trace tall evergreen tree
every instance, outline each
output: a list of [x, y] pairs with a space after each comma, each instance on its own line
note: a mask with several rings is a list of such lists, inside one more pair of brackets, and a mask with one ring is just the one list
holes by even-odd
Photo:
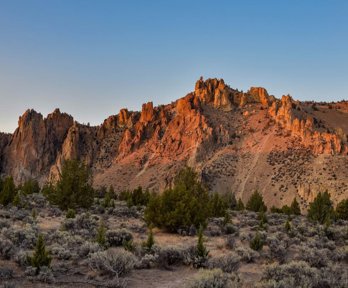
[[41, 267], [45, 266], [49, 267], [52, 259], [47, 250], [45, 244], [44, 239], [42, 234], [41, 233], [38, 237], [34, 253], [32, 257], [29, 257], [29, 261], [33, 267], [37, 268], [37, 273], [38, 273]]
[[291, 204], [290, 208], [291, 214], [297, 215], [301, 215], [301, 211], [300, 206], [296, 199], [297, 198], [294, 198]]
[[336, 217], [339, 219], [348, 220], [348, 199], [345, 199], [338, 203], [336, 207]]
[[263, 200], [263, 198], [261, 194], [257, 191], [255, 191], [252, 195], [247, 203], [246, 208], [248, 210], [256, 212], [266, 212], [267, 210], [267, 208]]
[[310, 220], [317, 221], [321, 224], [323, 224], [327, 221], [329, 221], [334, 217], [334, 213], [333, 204], [330, 198], [330, 195], [327, 191], [323, 193], [320, 192], [316, 197], [313, 202], [309, 204], [308, 217]]
[[60, 179], [57, 183], [52, 195], [50, 197], [52, 201], [62, 209], [66, 210], [70, 208], [74, 209], [78, 207], [88, 208], [92, 205], [94, 196], [94, 191], [92, 185], [92, 176], [90, 171], [87, 166], [80, 162], [76, 160], [66, 160], [63, 164]]

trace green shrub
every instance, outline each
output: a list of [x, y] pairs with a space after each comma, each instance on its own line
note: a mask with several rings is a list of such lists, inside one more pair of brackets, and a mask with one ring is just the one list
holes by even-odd
[[45, 266], [49, 267], [52, 259], [47, 250], [46, 249], [44, 240], [43, 235], [40, 234], [38, 237], [34, 253], [32, 257], [28, 257], [29, 262], [32, 266], [36, 268], [37, 273], [39, 273], [40, 268], [44, 266]]
[[262, 250], [264, 243], [264, 241], [262, 239], [260, 234], [258, 233], [257, 232], [255, 236], [250, 242], [250, 248], [256, 251], [258, 251]]
[[323, 193], [320, 192], [316, 197], [313, 202], [309, 204], [308, 217], [310, 220], [320, 222], [318, 223], [323, 224], [330, 219], [332, 219], [334, 215], [334, 211], [332, 202], [330, 198], [330, 195], [327, 191]]
[[201, 264], [198, 266], [200, 266], [207, 260], [209, 252], [206, 248], [204, 244], [203, 229], [203, 228], [201, 225], [198, 232], [198, 237], [196, 251], [196, 256], [198, 260], [197, 262]]
[[61, 209], [66, 210], [70, 208], [74, 209], [79, 207], [88, 208], [92, 205], [94, 197], [94, 191], [91, 184], [92, 180], [92, 176], [90, 171], [87, 166], [80, 162], [76, 160], [67, 160], [63, 163], [62, 170], [60, 175], [60, 179], [55, 186], [50, 184], [45, 187], [44, 192], [47, 196], [48, 193], [48, 199], [54, 204], [58, 205]]
[[119, 199], [127, 202], [128, 207], [137, 206], [146, 206], [149, 202], [150, 198], [150, 194], [149, 190], [145, 190], [144, 192], [141, 186], [140, 186], [132, 191], [124, 191], [119, 195]]
[[289, 233], [291, 230], [291, 225], [289, 219], [288, 219], [285, 224], [285, 226], [284, 226], [287, 233]]
[[267, 224], [268, 220], [266, 214], [266, 212], [265, 214], [262, 210], [262, 212], [259, 212], [258, 217], [259, 222], [259, 226], [261, 229], [265, 229], [265, 224]]
[[151, 195], [149, 202], [145, 211], [145, 220], [150, 225], [152, 224], [157, 227], [166, 229], [171, 232], [175, 232], [180, 228], [188, 229], [192, 225], [198, 227], [201, 225], [206, 226], [206, 220], [210, 215], [210, 198], [207, 191], [197, 179], [197, 174], [192, 169], [187, 167], [179, 172], [174, 181], [174, 188], [166, 190], [160, 195]]
[[101, 221], [97, 231], [96, 240], [97, 243], [101, 246], [105, 246], [106, 242], [106, 228], [103, 222], [104, 221]]
[[338, 219], [347, 220], [348, 220], [348, 199], [345, 199], [338, 203], [336, 207], [336, 216]]
[[203, 269], [205, 270], [200, 271], [198, 275], [191, 281], [189, 288], [226, 288], [237, 287], [235, 288], [241, 287], [240, 280], [235, 274], [225, 273], [219, 269], [207, 270]]
[[148, 250], [151, 250], [154, 244], [155, 244], [152, 228], [150, 226], [148, 233], [147, 241], [145, 242], [143, 246]]
[[211, 197], [210, 201], [211, 211], [211, 216], [214, 217], [221, 217], [225, 216], [227, 210], [229, 206], [228, 200], [226, 197], [222, 196], [221, 197], [218, 193], [214, 193]]
[[76, 211], [75, 210], [70, 208], [70, 210], [69, 208], [66, 214], [66, 218], [75, 218], [76, 216]]
[[299, 203], [298, 203], [296, 198], [294, 198], [292, 202], [290, 207], [291, 211], [291, 214], [296, 215], [301, 215], [301, 211]]
[[256, 212], [266, 212], [267, 210], [267, 208], [263, 200], [263, 198], [261, 194], [257, 191], [255, 191], [252, 195], [247, 203], [246, 208], [248, 210]]
[[128, 240], [123, 240], [123, 241], [122, 245], [125, 250], [131, 252], [133, 252], [135, 249], [135, 247], [132, 239]]
[[0, 192], [0, 204], [6, 206], [12, 203], [13, 200], [16, 194], [16, 187], [14, 183], [14, 181], [12, 177], [8, 177], [4, 179], [1, 186], [2, 186], [2, 188]]
[[39, 193], [40, 192], [40, 188], [39, 184], [37, 180], [34, 180], [30, 179], [30, 180], [25, 181], [23, 185], [19, 187], [19, 191], [20, 189], [24, 194], [28, 195], [29, 194]]
[[236, 206], [237, 211], [241, 211], [245, 210], [245, 207], [243, 201], [242, 202], [241, 198], [239, 198], [237, 204], [237, 208]]

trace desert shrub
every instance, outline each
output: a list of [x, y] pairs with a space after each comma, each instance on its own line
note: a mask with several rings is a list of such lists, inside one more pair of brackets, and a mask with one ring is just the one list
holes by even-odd
[[179, 248], [174, 246], [167, 246], [169, 247], [162, 248], [157, 252], [158, 256], [157, 260], [160, 267], [168, 267], [174, 265], [181, 264], [184, 260], [184, 255], [182, 249]]
[[123, 242], [132, 240], [133, 238], [132, 234], [127, 230], [125, 229], [119, 229], [117, 230], [110, 230], [106, 231], [105, 238], [106, 238], [106, 242], [109, 246], [113, 247], [122, 246]]
[[207, 265], [209, 269], [213, 269], [216, 268], [220, 269], [224, 272], [228, 273], [235, 272], [239, 267], [241, 261], [241, 257], [238, 254], [234, 253], [230, 253], [223, 256], [216, 258], [210, 258]]
[[98, 252], [91, 254], [88, 261], [89, 266], [92, 270], [99, 271], [103, 273], [115, 276], [122, 276], [128, 273], [133, 269], [136, 262], [135, 256], [131, 253], [127, 251], [123, 250], [105, 250], [107, 251]]
[[4, 179], [2, 184], [2, 188], [0, 192], [0, 204], [1, 204], [5, 206], [9, 205], [13, 201], [16, 194], [16, 187], [14, 183], [14, 181], [12, 177], [8, 177]]
[[197, 175], [192, 168], [187, 167], [179, 172], [179, 174], [175, 177], [174, 188], [166, 190], [160, 195], [152, 195], [145, 211], [145, 216], [146, 222], [160, 228], [164, 228], [171, 232], [175, 232], [180, 228], [184, 228], [188, 229], [191, 225], [198, 227], [201, 225], [205, 226], [206, 220], [210, 214], [210, 209], [209, 196], [207, 191], [198, 180]]
[[12, 242], [8, 239], [6, 239], [2, 237], [0, 237], [0, 254], [1, 258], [5, 259], [6, 260], [10, 259], [14, 254], [15, 252], [15, 247]]
[[81, 257], [86, 257], [93, 253], [100, 251], [101, 248], [100, 248], [99, 244], [92, 242], [86, 241], [86, 242], [79, 246], [78, 251], [78, 255]]
[[230, 235], [229, 234], [226, 238], [226, 247], [229, 249], [233, 249], [235, 248], [235, 244], [236, 240], [234, 236]]
[[277, 260], [281, 263], [283, 263], [285, 260], [286, 254], [287, 252], [286, 245], [284, 245], [278, 238], [276, 234], [275, 236], [267, 237], [267, 238], [266, 242], [269, 248], [270, 252], [272, 258]]
[[28, 253], [25, 251], [21, 249], [14, 255], [14, 259], [17, 264], [21, 267], [25, 267], [30, 265], [30, 259], [28, 259]]
[[328, 249], [324, 249], [312, 248], [306, 246], [300, 248], [300, 251], [298, 256], [297, 259], [300, 260], [307, 262], [310, 266], [319, 268], [327, 266], [329, 263], [329, 256], [330, 254]]
[[254, 262], [259, 255], [258, 253], [248, 247], [244, 247], [240, 246], [235, 249], [235, 252], [241, 257], [241, 261], [248, 263]]
[[149, 269], [153, 268], [157, 266], [159, 261], [158, 260], [159, 255], [155, 253], [153, 254], [146, 254], [142, 256], [140, 260], [136, 263], [136, 268], [139, 269]]
[[282, 287], [287, 288], [308, 287], [317, 287], [319, 279], [318, 270], [309, 266], [306, 262], [301, 261], [297, 262], [293, 261], [289, 263], [281, 265], [275, 264], [266, 267], [264, 273], [261, 287]]
[[257, 191], [255, 191], [250, 198], [247, 203], [246, 208], [248, 210], [256, 212], [266, 212], [267, 210], [267, 208], [263, 200], [263, 198], [261, 194]]
[[122, 279], [117, 276], [116, 275], [113, 279], [107, 280], [103, 283], [106, 288], [127, 288], [128, 286], [127, 280], [126, 279]]
[[190, 284], [188, 287], [191, 288], [221, 288], [240, 287], [241, 285], [239, 278], [239, 277], [234, 274], [227, 274], [223, 272], [219, 269], [215, 269], [213, 270], [201, 270], [200, 272]]
[[258, 251], [262, 250], [264, 244], [264, 240], [261, 237], [260, 233], [256, 233], [255, 237], [250, 241], [250, 248], [256, 251]]
[[[208, 224], [205, 230], [205, 234], [208, 236], [212, 237], [221, 236], [223, 231], [220, 223], [212, 223], [212, 222]], [[222, 218], [218, 218], [216, 219], [220, 219]]]
[[348, 270], [343, 265], [339, 264], [336, 264], [332, 265], [328, 265], [328, 266], [321, 269], [319, 274], [320, 276], [319, 282], [317, 286], [320, 287], [347, 287], [348, 279]]
[[41, 267], [39, 272], [36, 278], [39, 281], [46, 283], [52, 283], [56, 280], [55, 279], [51, 269], [49, 267], [45, 266]]
[[8, 280], [13, 278], [14, 271], [10, 268], [4, 267], [0, 267], [0, 280]]
[[338, 203], [336, 207], [336, 216], [338, 219], [347, 220], [348, 220], [348, 199], [345, 199]]
[[98, 225], [98, 221], [88, 213], [83, 213], [78, 215], [74, 218], [68, 218], [63, 220], [62, 226], [64, 230], [75, 232], [75, 233], [79, 231], [84, 229], [89, 231], [90, 234], [92, 231], [92, 236], [95, 235], [94, 232]]
[[58, 245], [54, 245], [50, 247], [50, 253], [55, 256], [60, 260], [68, 260], [70, 259], [72, 255], [69, 249], [66, 249], [65, 247]]
[[76, 213], [75, 209], [70, 209], [72, 208], [68, 209], [67, 213], [66, 214], [66, 218], [75, 218], [76, 217]]
[[92, 205], [94, 196], [94, 191], [91, 184], [91, 173], [87, 166], [76, 160], [67, 160], [63, 163], [62, 170], [60, 175], [60, 179], [55, 186], [51, 186], [49, 190], [46, 188], [45, 192], [49, 200], [54, 204], [58, 205], [61, 209], [66, 210], [70, 208], [74, 209], [79, 207], [88, 208]]
[[44, 240], [43, 235], [39, 234], [38, 238], [33, 256], [28, 256], [32, 267], [34, 267], [37, 269], [37, 273], [39, 272], [41, 267], [45, 266], [49, 267], [52, 259], [47, 250], [45, 244]]
[[34, 247], [37, 239], [38, 231], [38, 227], [35, 225], [26, 224], [25, 226], [20, 228], [18, 227], [12, 227], [3, 229], [2, 234], [7, 238], [12, 241], [13, 244], [17, 247], [26, 249], [30, 249]]
[[321, 224], [323, 224], [333, 218], [334, 214], [334, 211], [332, 202], [330, 198], [330, 194], [327, 192], [322, 193], [320, 192], [316, 197], [313, 202], [309, 204], [308, 214], [307, 215], [309, 219], [313, 221], [317, 221]]

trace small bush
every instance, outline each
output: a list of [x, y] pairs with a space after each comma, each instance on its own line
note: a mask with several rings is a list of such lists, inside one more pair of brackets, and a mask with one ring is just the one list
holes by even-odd
[[219, 268], [220, 269], [224, 272], [228, 273], [235, 272], [239, 267], [241, 261], [241, 257], [237, 254], [233, 253], [228, 254], [217, 258], [213, 258], [208, 261], [208, 265], [209, 269]]
[[125, 275], [131, 271], [134, 267], [136, 260], [135, 256], [131, 253], [127, 251], [123, 250], [105, 250], [107, 251], [98, 252], [91, 254], [88, 261], [89, 267], [93, 270], [115, 276], [121, 276]]
[[164, 267], [165, 268], [174, 265], [181, 264], [184, 260], [184, 255], [182, 249], [178, 248], [174, 246], [170, 246], [158, 250], [158, 262], [160, 267]]
[[265, 271], [263, 276], [262, 287], [285, 287], [289, 288], [306, 287], [316, 287], [319, 280], [319, 276], [316, 269], [311, 267], [305, 262], [301, 261], [297, 262], [292, 261], [291, 263], [281, 265], [273, 264], [267, 267]]
[[15, 247], [12, 242], [8, 239], [2, 238], [0, 238], [0, 257], [6, 260], [9, 260], [14, 255], [15, 251]]
[[70, 209], [72, 208], [68, 209], [67, 213], [66, 214], [66, 218], [75, 218], [76, 217], [76, 213], [75, 209]]
[[213, 270], [202, 270], [195, 278], [189, 286], [189, 288], [221, 288], [240, 287], [241, 285], [239, 278], [235, 275], [231, 275], [224, 273], [219, 269], [215, 269]]
[[248, 263], [254, 262], [259, 255], [258, 253], [248, 247], [237, 247], [235, 250], [236, 253], [241, 257], [241, 261]]
[[132, 235], [128, 230], [124, 229], [120, 229], [118, 230], [108, 230], [105, 235], [106, 237], [106, 241], [108, 245], [109, 246], [114, 247], [121, 246], [123, 245], [124, 241], [129, 241], [133, 239], [133, 237]]

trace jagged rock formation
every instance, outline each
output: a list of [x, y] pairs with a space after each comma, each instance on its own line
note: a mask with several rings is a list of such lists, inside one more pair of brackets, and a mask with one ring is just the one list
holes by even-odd
[[141, 185], [156, 190], [161, 190], [170, 185], [175, 174], [183, 165], [190, 165], [195, 167], [210, 190], [220, 192], [233, 191], [239, 196], [246, 200], [254, 189], [259, 189], [264, 194], [269, 205], [278, 205], [288, 203], [295, 196], [302, 200], [304, 206], [320, 190], [327, 189], [334, 194], [335, 201], [348, 195], [347, 178], [348, 162], [347, 157], [348, 105], [344, 102], [334, 104], [318, 103], [304, 103], [294, 100], [289, 96], [284, 96], [279, 100], [268, 94], [267, 90], [261, 87], [252, 87], [245, 93], [229, 87], [223, 80], [213, 79], [204, 80], [201, 78], [196, 84], [193, 92], [171, 104], [155, 107], [152, 102], [144, 104], [141, 112], [134, 112], [123, 109], [117, 114], [106, 119], [101, 126], [91, 127], [74, 122], [72, 117], [57, 110], [45, 118], [41, 114], [29, 109], [19, 120], [18, 128], [13, 135], [0, 134], [0, 172], [4, 175], [12, 175], [18, 183], [30, 177], [44, 181], [57, 179], [62, 162], [66, 159], [79, 158], [91, 167], [94, 174], [94, 185], [113, 185], [118, 190], [135, 187]]

